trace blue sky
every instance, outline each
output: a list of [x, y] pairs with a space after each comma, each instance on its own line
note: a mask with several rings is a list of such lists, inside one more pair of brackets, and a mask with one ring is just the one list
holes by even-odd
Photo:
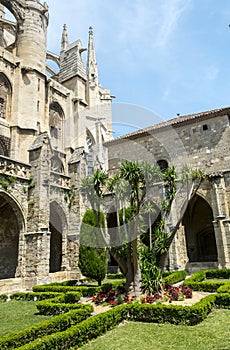
[[[83, 0], [47, 0], [50, 10], [50, 22], [48, 30], [48, 49], [57, 53], [60, 49], [60, 40], [63, 23], [67, 24], [70, 43], [80, 38], [87, 48], [88, 32], [88, 27], [93, 25], [100, 81], [104, 88], [110, 88], [111, 94], [116, 96], [114, 103], [114, 126], [124, 123], [123, 127], [125, 132], [137, 128], [147, 126], [159, 121], [176, 117], [177, 113], [184, 115], [226, 106], [230, 106], [230, 0]], [[126, 113], [120, 113], [120, 106], [126, 105]], [[138, 113], [133, 114], [133, 106], [137, 106]]]

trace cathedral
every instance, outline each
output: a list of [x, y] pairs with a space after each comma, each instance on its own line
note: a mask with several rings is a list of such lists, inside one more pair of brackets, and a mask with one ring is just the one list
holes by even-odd
[[[58, 54], [47, 51], [47, 30], [49, 22], [49, 9], [47, 4], [37, 0], [0, 0], [0, 292], [6, 292], [29, 289], [34, 285], [81, 277], [78, 267], [79, 235], [81, 220], [85, 211], [85, 204], [80, 194], [79, 187], [82, 179], [96, 169], [101, 169], [114, 174], [124, 160], [144, 160], [158, 164], [162, 170], [173, 164], [178, 173], [186, 166], [203, 169], [207, 175], [190, 201], [186, 202], [190, 184], [182, 185], [177, 196], [177, 204], [172, 211], [171, 225], [175, 226], [183, 213], [183, 216], [171, 246], [166, 267], [171, 270], [186, 269], [191, 272], [201, 268], [230, 268], [230, 170], [229, 166], [230, 108], [223, 108], [180, 117], [134, 132], [116, 139], [112, 138], [112, 97], [109, 89], [104, 89], [100, 84], [95, 50], [93, 29], [89, 27], [89, 35], [87, 48], [78, 40], [69, 44], [66, 24], [64, 25]], [[152, 199], [157, 208], [159, 184]], [[12, 14], [15, 20], [8, 20], [5, 15], [7, 10]], [[58, 72], [48, 65], [53, 61], [58, 68]], [[111, 213], [112, 208], [107, 207], [107, 214]], [[87, 55], [86, 65], [82, 55]]]
[[[36, 0], [0, 0], [0, 7], [0, 218], [0, 290], [7, 291], [12, 282], [15, 289], [26, 289], [35, 284], [79, 277], [79, 271], [77, 266], [78, 254], [79, 227], [83, 209], [78, 189], [82, 178], [97, 168], [107, 170], [107, 151], [102, 144], [112, 138], [111, 104], [112, 98], [108, 89], [103, 89], [99, 82], [98, 71], [94, 43], [93, 28], [89, 28], [88, 47], [83, 46], [81, 39], [69, 44], [67, 28], [64, 24], [58, 55], [47, 50], [47, 30], [49, 22], [49, 10], [47, 4]], [[16, 21], [7, 20], [5, 14], [8, 9]], [[54, 61], [58, 68], [58, 73], [47, 62]], [[87, 63], [83, 64], [83, 52], [87, 50]]]

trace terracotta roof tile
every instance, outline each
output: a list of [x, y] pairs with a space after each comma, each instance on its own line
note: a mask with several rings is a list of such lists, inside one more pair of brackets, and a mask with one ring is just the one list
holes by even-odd
[[225, 108], [221, 108], [208, 111], [201, 112], [199, 113], [186, 115], [175, 118], [144, 128], [131, 133], [126, 134], [119, 137], [106, 142], [105, 145], [108, 145], [113, 143], [125, 141], [127, 139], [131, 139], [143, 136], [149, 133], [152, 133], [158, 130], [170, 127], [176, 128], [184, 125], [193, 123], [195, 121], [200, 120], [204, 120], [216, 117], [217, 116], [223, 116], [229, 114], [230, 114], [230, 107], [223, 107]]

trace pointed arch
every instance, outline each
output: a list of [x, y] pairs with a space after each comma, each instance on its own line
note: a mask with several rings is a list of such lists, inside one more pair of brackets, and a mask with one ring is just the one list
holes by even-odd
[[51, 234], [50, 243], [50, 272], [56, 272], [61, 271], [62, 263], [62, 257], [64, 253], [63, 249], [63, 242], [65, 239], [65, 237], [67, 229], [67, 220], [66, 215], [64, 211], [59, 204], [55, 201], [54, 201], [50, 203], [50, 230]]
[[199, 195], [196, 194], [190, 202], [186, 211], [182, 222], [184, 226], [185, 230], [186, 245], [187, 249], [187, 254], [190, 262], [212, 262], [218, 260], [216, 243], [215, 234], [213, 223], [213, 214], [212, 209], [208, 202], [203, 198]]
[[0, 119], [5, 119], [6, 121], [10, 121], [11, 117], [11, 109], [12, 91], [12, 86], [9, 79], [8, 78], [3, 72], [0, 72]]
[[22, 210], [20, 206], [14, 198], [9, 194], [3, 191], [0, 191], [0, 251], [0, 279], [14, 278], [19, 264], [19, 244], [25, 231], [25, 219]]
[[64, 126], [64, 121], [65, 117], [64, 112], [61, 106], [58, 102], [54, 101], [50, 103], [49, 108], [49, 126], [50, 130], [51, 144], [53, 148], [62, 150], [64, 146], [63, 142]]

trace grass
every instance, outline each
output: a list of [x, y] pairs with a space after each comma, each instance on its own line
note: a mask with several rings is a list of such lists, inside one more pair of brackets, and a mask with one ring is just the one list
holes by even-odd
[[116, 350], [120, 349], [125, 350], [133, 350], [137, 349], [146, 350], [164, 350], [168, 349], [187, 350], [229, 350], [230, 322], [230, 310], [225, 310], [215, 310], [200, 324], [192, 327], [186, 326], [177, 326], [169, 324], [154, 324], [134, 322], [126, 322], [122, 325], [82, 347], [81, 350]]
[[0, 303], [0, 337], [1, 337], [9, 333], [18, 331], [43, 321], [51, 318], [51, 316], [44, 316], [37, 314], [38, 311], [36, 307], [35, 302], [31, 301], [20, 301], [12, 300], [12, 301]]

